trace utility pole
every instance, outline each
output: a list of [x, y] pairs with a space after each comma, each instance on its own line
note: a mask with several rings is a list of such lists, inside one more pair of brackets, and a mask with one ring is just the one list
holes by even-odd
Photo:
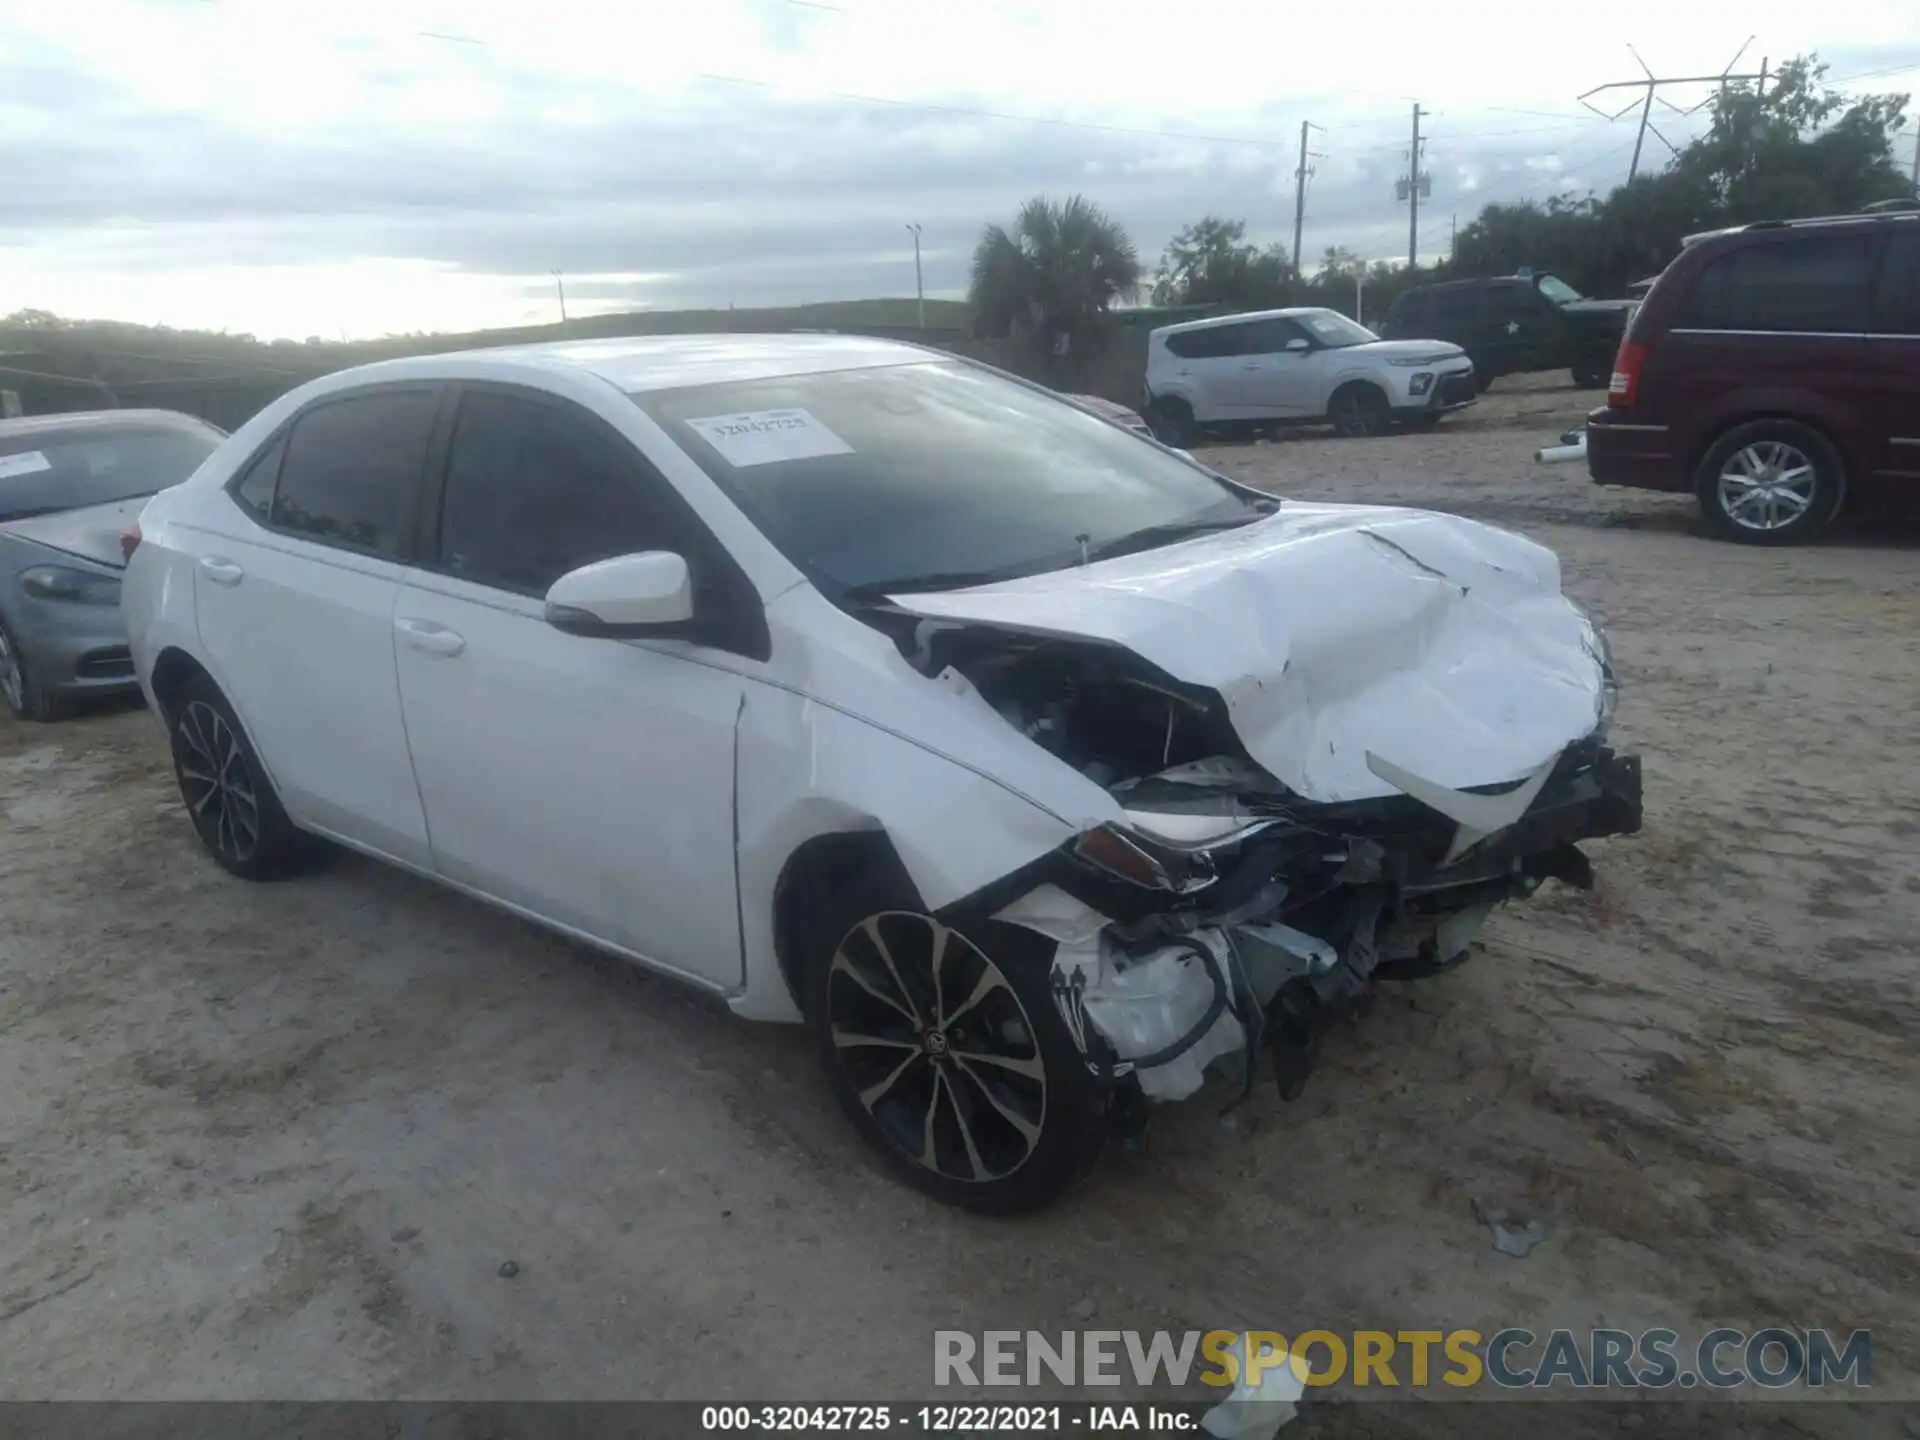
[[904, 227], [913, 235], [916, 279], [917, 313], [917, 326], [923, 333], [926, 329], [921, 254], [921, 226], [916, 223], [909, 223]]
[[1296, 284], [1302, 279], [1302, 257], [1304, 204], [1307, 182], [1314, 172], [1309, 165], [1309, 131], [1321, 128], [1304, 119], [1301, 123], [1299, 163], [1295, 173], [1296, 183], [1296, 199], [1294, 221], [1292, 258], [1293, 276]]
[[1912, 184], [1916, 194], [1916, 198], [1920, 198], [1920, 124], [1916, 124], [1914, 146], [1915, 150], [1912, 171]]
[[1627, 180], [1630, 185], [1636, 176], [1646, 133], [1649, 127], [1651, 107], [1655, 96], [1655, 85], [1650, 81], [1647, 85], [1632, 159]]
[[562, 272], [557, 269], [551, 272], [556, 281], [562, 324], [566, 323], [568, 318], [567, 313]]
[[[1733, 68], [1752, 41], [1750, 36], [1723, 72], [1716, 75], [1657, 77], [1631, 45], [1627, 47], [1644, 72], [1642, 78], [1604, 84], [1593, 88], [1575, 98], [1587, 108], [1609, 120], [1620, 120], [1638, 106], [1640, 112], [1639, 125], [1628, 177], [1629, 184], [1637, 175], [1645, 138], [1649, 130], [1676, 156], [1679, 150], [1651, 122], [1651, 108], [1657, 97], [1665, 107], [1682, 116], [1694, 113], [1713, 97], [1683, 109], [1657, 95], [1661, 89], [1676, 85], [1713, 84], [1723, 89], [1730, 83], [1755, 82], [1757, 95], [1763, 96], [1765, 85], [1770, 76], [1768, 63], [1764, 59], [1759, 72], [1735, 74]], [[1591, 103], [1589, 97], [1600, 93], [1620, 90], [1644, 91], [1639, 98], [1618, 111], [1610, 113]]]
[[1417, 101], [1412, 108], [1412, 136], [1409, 157], [1409, 197], [1410, 215], [1409, 238], [1409, 271], [1417, 266], [1418, 216], [1422, 177], [1420, 123], [1423, 111]]

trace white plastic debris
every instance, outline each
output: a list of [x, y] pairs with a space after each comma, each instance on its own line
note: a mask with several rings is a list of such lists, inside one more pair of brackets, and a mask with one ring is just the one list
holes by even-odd
[[1201, 1419], [1201, 1429], [1221, 1440], [1261, 1440], [1271, 1436], [1295, 1416], [1311, 1367], [1304, 1359], [1262, 1352], [1260, 1374], [1251, 1387], [1246, 1381], [1249, 1337], [1242, 1333], [1227, 1350], [1236, 1359], [1240, 1378], [1227, 1398], [1211, 1408]]
[[[1215, 978], [1200, 957], [1185, 947], [1168, 947], [1126, 965], [1106, 967], [1097, 986], [1087, 989], [1082, 1002], [1090, 1022], [1110, 1041], [1119, 1059], [1132, 1060], [1158, 1052], [1178, 1041], [1203, 1020], [1215, 994]], [[1168, 1062], [1135, 1071], [1147, 1098], [1159, 1101], [1181, 1100], [1201, 1089], [1208, 1062], [1245, 1048], [1245, 1031], [1229, 1010], [1225, 1010], [1192, 1047]], [[1191, 938], [1210, 949], [1216, 966], [1224, 966], [1223, 943], [1217, 931], [1199, 931]]]

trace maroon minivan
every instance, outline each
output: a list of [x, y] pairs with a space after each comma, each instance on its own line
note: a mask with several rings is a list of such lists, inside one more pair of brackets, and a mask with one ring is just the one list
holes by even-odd
[[1695, 493], [1711, 528], [1727, 538], [1754, 544], [1789, 544], [1813, 537], [1854, 497], [1875, 486], [1907, 486], [1920, 498], [1920, 212], [1759, 223], [1691, 238], [1654, 284], [1626, 331], [1610, 382], [1608, 404], [1589, 415], [1586, 434], [1589, 471], [1596, 483]]

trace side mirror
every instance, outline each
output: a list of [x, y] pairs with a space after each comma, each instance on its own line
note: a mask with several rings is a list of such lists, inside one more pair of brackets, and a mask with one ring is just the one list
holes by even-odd
[[685, 559], [676, 553], [653, 551], [610, 558], [573, 570], [553, 582], [545, 598], [545, 622], [567, 633], [593, 637], [618, 638], [660, 633], [662, 629], [686, 622], [693, 617], [691, 579]]
[[1296, 337], [1287, 341], [1284, 347], [1285, 351], [1291, 353], [1301, 353], [1310, 349], [1310, 343], [1306, 339]]

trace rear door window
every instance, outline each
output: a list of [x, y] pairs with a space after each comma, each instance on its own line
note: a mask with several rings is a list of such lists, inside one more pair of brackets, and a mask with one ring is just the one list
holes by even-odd
[[1781, 333], [1858, 334], [1868, 329], [1879, 238], [1873, 235], [1810, 235], [1750, 244], [1713, 259], [1702, 271], [1676, 313], [1675, 328]]
[[1168, 338], [1168, 348], [1181, 357], [1190, 359], [1221, 358], [1242, 354], [1247, 329], [1246, 325], [1222, 325], [1182, 333]]
[[274, 527], [320, 543], [398, 559], [405, 551], [406, 524], [425, 465], [440, 396], [438, 388], [420, 387], [370, 392], [323, 402], [294, 422], [269, 513]]
[[1469, 330], [1477, 324], [1479, 312], [1479, 299], [1477, 289], [1470, 287], [1435, 291], [1432, 297], [1432, 322], [1434, 326], [1456, 331]]

